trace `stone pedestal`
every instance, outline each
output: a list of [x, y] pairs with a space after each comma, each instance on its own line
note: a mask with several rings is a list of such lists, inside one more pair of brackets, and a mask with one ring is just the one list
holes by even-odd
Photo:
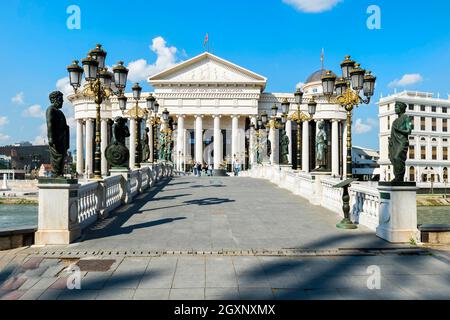
[[39, 192], [39, 205], [38, 230], [35, 234], [35, 245], [66, 245], [71, 243], [81, 235], [81, 230], [78, 221], [78, 189], [80, 186], [77, 180], [55, 179], [41, 179], [38, 184]]
[[7, 174], [3, 174], [3, 178], [2, 189], [0, 190], [4, 191], [8, 190], [8, 186], [7, 182], [8, 178]]
[[376, 231], [377, 236], [392, 243], [408, 243], [412, 241], [418, 242], [420, 238], [420, 234], [417, 228], [417, 211], [416, 196], [418, 188], [415, 183], [404, 182], [400, 183], [388, 182], [380, 182], [378, 189], [380, 192], [380, 201], [379, 224]]
[[113, 176], [122, 176], [123, 178], [121, 181], [121, 187], [122, 193], [121, 198], [123, 203], [125, 204], [129, 204], [132, 200], [131, 194], [130, 185], [128, 182], [130, 175], [131, 171], [127, 168], [112, 168], [110, 171], [110, 175]]

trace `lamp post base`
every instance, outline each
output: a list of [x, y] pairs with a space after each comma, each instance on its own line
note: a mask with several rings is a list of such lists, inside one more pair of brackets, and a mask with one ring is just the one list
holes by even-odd
[[342, 229], [356, 229], [359, 227], [350, 220], [346, 218], [344, 218], [340, 223], [336, 225], [337, 228]]

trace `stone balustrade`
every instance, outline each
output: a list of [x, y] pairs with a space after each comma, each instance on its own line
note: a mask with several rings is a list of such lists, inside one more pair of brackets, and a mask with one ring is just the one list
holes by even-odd
[[43, 179], [39, 181], [39, 209], [38, 228], [35, 238], [36, 245], [63, 245], [72, 243], [81, 235], [82, 231], [100, 219], [107, 217], [110, 212], [127, 203], [131, 203], [136, 196], [155, 185], [157, 181], [173, 175], [172, 164], [143, 164], [142, 168], [133, 170], [121, 169], [111, 170], [111, 176], [99, 180], [80, 183], [76, 180], [56, 179]]
[[[408, 242], [412, 239], [417, 240], [417, 230], [414, 226], [417, 214], [414, 195], [415, 191], [414, 187], [401, 188], [402, 193], [409, 190], [412, 206], [410, 211], [398, 218], [399, 210], [394, 210], [398, 205], [398, 199], [393, 195], [384, 195], [385, 199], [382, 198], [380, 190], [387, 187], [380, 187], [378, 183], [364, 182], [353, 182], [349, 190], [350, 194], [351, 220], [376, 232], [378, 236], [392, 242]], [[312, 204], [321, 206], [343, 217], [343, 204], [342, 197], [343, 189], [333, 187], [342, 181], [320, 173], [309, 173], [294, 171], [289, 167], [265, 164], [255, 166], [249, 171], [241, 172], [241, 176], [268, 180], [280, 187], [288, 190], [306, 199]], [[393, 227], [389, 221], [400, 221]], [[389, 192], [397, 192], [394, 190], [389, 190]]]

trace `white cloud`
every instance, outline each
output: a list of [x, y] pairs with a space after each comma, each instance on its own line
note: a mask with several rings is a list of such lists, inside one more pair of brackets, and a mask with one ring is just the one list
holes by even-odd
[[48, 144], [47, 139], [47, 127], [46, 122], [39, 127], [39, 134], [37, 135], [32, 143], [34, 144], [32, 145], [44, 145]]
[[29, 107], [25, 110], [24, 110], [22, 114], [24, 117], [39, 118], [45, 118], [45, 113], [40, 105], [36, 104]]
[[355, 133], [358, 134], [364, 134], [372, 131], [377, 125], [377, 121], [371, 118], [368, 118], [364, 124], [364, 121], [360, 118], [358, 118], [355, 123], [354, 128]]
[[9, 123], [9, 121], [8, 117], [4, 116], [1, 116], [0, 119], [0, 126], [3, 126]]
[[423, 77], [419, 74], [406, 74], [400, 79], [401, 80], [397, 79], [393, 81], [389, 84], [389, 87], [393, 88], [400, 87], [404, 87], [413, 85], [419, 83], [423, 81]]
[[302, 91], [305, 84], [304, 82], [300, 82], [296, 85], [296, 89], [302, 89]]
[[343, 1], [344, 0], [283, 0], [284, 3], [294, 6], [297, 10], [308, 13], [318, 13], [326, 11], [331, 10], [334, 6]]
[[23, 105], [24, 103], [24, 92], [19, 92], [21, 93], [18, 93], [13, 97], [11, 99], [12, 102], [17, 105]]
[[0, 141], [3, 142], [9, 141], [11, 138], [10, 136], [0, 133]]
[[139, 59], [135, 61], [130, 62], [128, 66], [129, 71], [128, 80], [134, 82], [139, 82], [145, 80], [152, 75], [164, 70], [173, 66], [177, 63], [177, 59], [176, 54], [178, 50], [176, 47], [168, 47], [165, 39], [160, 36], [153, 39], [150, 48], [157, 56], [156, 62], [152, 64], [148, 64], [147, 60], [143, 59]]

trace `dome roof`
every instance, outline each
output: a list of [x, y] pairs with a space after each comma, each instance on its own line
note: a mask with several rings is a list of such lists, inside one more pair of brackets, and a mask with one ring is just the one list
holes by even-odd
[[[305, 84], [307, 84], [315, 82], [320, 82], [322, 81], [322, 77], [326, 72], [326, 70], [322, 69], [315, 72], [308, 77]], [[334, 74], [333, 72], [332, 74]]]

